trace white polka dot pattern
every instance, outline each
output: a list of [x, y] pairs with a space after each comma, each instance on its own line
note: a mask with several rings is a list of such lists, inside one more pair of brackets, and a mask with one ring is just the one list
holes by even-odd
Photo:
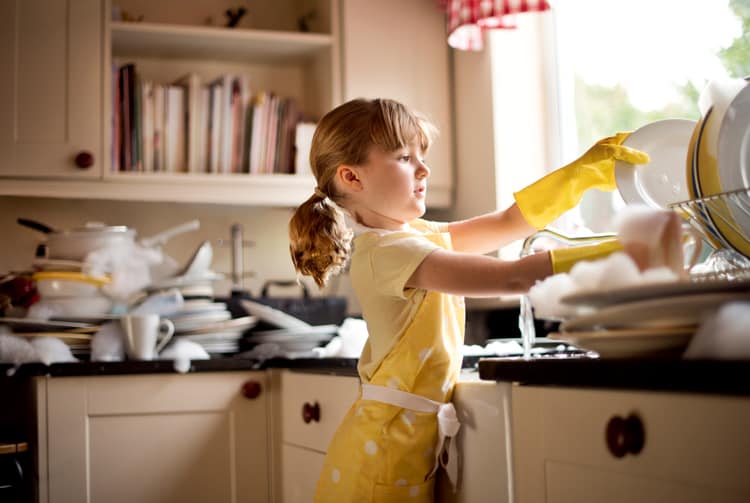
[[365, 443], [365, 452], [370, 455], [374, 455], [378, 453], [378, 448], [376, 442], [372, 440], [370, 440]]
[[339, 483], [341, 478], [341, 471], [336, 468], [334, 468], [331, 473], [331, 479], [333, 483]]

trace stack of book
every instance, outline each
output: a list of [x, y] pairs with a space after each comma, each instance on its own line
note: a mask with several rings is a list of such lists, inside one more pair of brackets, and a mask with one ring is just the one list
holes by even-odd
[[260, 174], [297, 173], [295, 155], [296, 131], [302, 117], [295, 100], [281, 98], [270, 92], [263, 91], [252, 94], [247, 77], [226, 74], [204, 84], [198, 74], [190, 73], [167, 85], [140, 78], [133, 63], [123, 65], [113, 64], [112, 170], [116, 172], [213, 173], [239, 173]]

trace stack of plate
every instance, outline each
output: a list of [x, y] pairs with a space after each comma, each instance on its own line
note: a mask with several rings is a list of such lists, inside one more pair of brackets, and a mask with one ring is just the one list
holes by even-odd
[[282, 311], [263, 304], [248, 300], [241, 300], [240, 302], [245, 311], [270, 326], [279, 327], [275, 329], [253, 331], [247, 340], [252, 345], [273, 344], [278, 352], [287, 354], [308, 352], [317, 347], [330, 341], [338, 332], [338, 325], [329, 325], [313, 326], [301, 320]]
[[209, 354], [229, 354], [238, 352], [240, 339], [245, 331], [253, 327], [258, 322], [255, 317], [250, 316], [232, 319], [231, 314], [227, 308], [226, 304], [205, 299], [187, 299], [180, 311], [169, 316], [175, 327], [175, 337], [199, 343]]
[[150, 285], [147, 290], [150, 293], [161, 291], [169, 290], [174, 288], [180, 291], [184, 299], [189, 300], [212, 300], [214, 297], [214, 283], [225, 278], [222, 274], [216, 273], [212, 271], [207, 271], [198, 275], [187, 275], [177, 276], [158, 281]]
[[31, 339], [41, 337], [54, 337], [59, 339], [69, 346], [74, 357], [88, 361], [91, 351], [91, 343], [93, 335], [101, 328], [97, 325], [85, 322], [69, 321], [50, 321], [25, 318], [0, 317], [0, 326], [7, 326], [15, 336]]
[[580, 292], [561, 298], [562, 303], [588, 307], [588, 313], [562, 322], [558, 333], [550, 334], [548, 338], [567, 341], [579, 347], [598, 352], [602, 357], [625, 357], [671, 355], [679, 354], [685, 349], [698, 325], [711, 316], [724, 304], [735, 301], [750, 301], [750, 280], [713, 280], [709, 281], [685, 281], [644, 285], [592, 292]]

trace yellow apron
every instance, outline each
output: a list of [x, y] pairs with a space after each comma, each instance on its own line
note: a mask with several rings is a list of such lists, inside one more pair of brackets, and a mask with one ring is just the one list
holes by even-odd
[[[330, 445], [317, 487], [315, 501], [320, 503], [343, 502], [388, 502], [401, 501], [434, 502], [434, 474], [443, 438], [454, 435], [458, 427], [452, 405], [440, 406], [450, 401], [461, 366], [464, 335], [465, 310], [463, 298], [429, 290], [424, 297], [412, 322], [367, 383], [363, 383], [364, 390], [345, 416]], [[426, 238], [444, 248], [450, 248], [443, 234], [426, 234]], [[441, 419], [442, 436], [438, 431], [438, 415]]]

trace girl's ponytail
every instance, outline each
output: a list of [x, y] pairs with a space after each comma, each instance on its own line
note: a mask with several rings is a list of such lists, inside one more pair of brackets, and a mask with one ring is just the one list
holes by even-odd
[[346, 225], [344, 213], [340, 207], [317, 188], [315, 193], [297, 208], [289, 223], [290, 251], [293, 264], [298, 273], [312, 277], [317, 285], [322, 288], [330, 276], [338, 273], [346, 264], [349, 257], [352, 232]]

